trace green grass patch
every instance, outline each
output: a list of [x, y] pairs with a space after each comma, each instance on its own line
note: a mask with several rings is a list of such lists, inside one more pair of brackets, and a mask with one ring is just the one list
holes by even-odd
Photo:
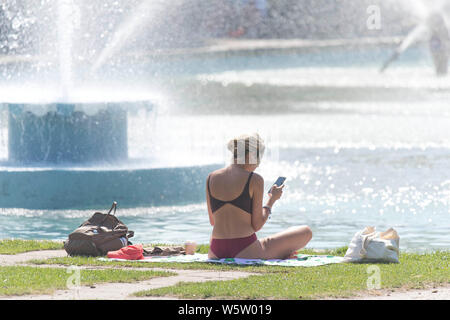
[[[191, 299], [202, 299], [206, 298], [223, 299], [308, 299], [326, 297], [346, 297], [362, 291], [367, 291], [367, 279], [374, 274], [369, 272], [368, 267], [374, 264], [353, 264], [345, 263], [327, 265], [318, 267], [304, 268], [283, 267], [283, 272], [276, 271], [241, 279], [226, 281], [215, 281], [200, 283], [181, 283], [174, 286], [139, 292], [135, 296], [161, 296], [168, 295]], [[381, 289], [406, 288], [422, 288], [428, 285], [438, 285], [450, 283], [450, 270], [449, 266], [450, 252], [443, 251], [424, 254], [402, 253], [399, 264], [375, 264], [380, 270]]]
[[[70, 272], [64, 268], [48, 268], [34, 267], [12, 266], [0, 267], [0, 296], [35, 294], [50, 294], [56, 290], [61, 289], [67, 289], [67, 280], [74, 275], [74, 271]], [[159, 271], [142, 271], [114, 269], [102, 270], [92, 270], [80, 269], [80, 285], [90, 285], [103, 283], [133, 282], [147, 280], [156, 277], [161, 277], [174, 275], [174, 273]]]
[[8, 255], [22, 253], [31, 251], [46, 250], [52, 250], [63, 249], [63, 243], [54, 241], [44, 240], [32, 240], [10, 239], [4, 239], [0, 241], [0, 254], [10, 254]]

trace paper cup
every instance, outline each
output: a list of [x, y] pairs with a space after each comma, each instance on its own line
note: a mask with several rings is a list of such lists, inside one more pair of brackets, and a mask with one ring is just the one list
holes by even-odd
[[194, 241], [189, 240], [185, 242], [185, 251], [187, 255], [191, 255], [195, 254], [195, 252], [197, 245], [195, 241]]

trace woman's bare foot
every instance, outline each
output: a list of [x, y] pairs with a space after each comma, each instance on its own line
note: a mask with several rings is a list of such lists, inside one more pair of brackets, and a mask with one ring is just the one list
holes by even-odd
[[292, 252], [286, 259], [296, 259], [298, 254], [298, 252], [296, 251]]

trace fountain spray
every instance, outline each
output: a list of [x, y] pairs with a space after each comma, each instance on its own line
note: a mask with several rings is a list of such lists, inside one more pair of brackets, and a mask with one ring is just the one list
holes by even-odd
[[[94, 73], [123, 46], [130, 37], [138, 33], [138, 28], [145, 24], [150, 22], [163, 14], [167, 9], [167, 2], [163, 0], [143, 0], [141, 4], [137, 7], [123, 24], [119, 26], [118, 30], [114, 35], [112, 39], [100, 54], [90, 70]], [[172, 8], [180, 4], [180, 0], [172, 0], [170, 4]]]
[[58, 36], [58, 52], [60, 76], [60, 98], [62, 102], [67, 102], [70, 97], [70, 93], [73, 86], [73, 63], [72, 58], [73, 38], [75, 30], [80, 24], [80, 10], [75, 4], [73, 0], [58, 0], [58, 16], [57, 20]]
[[405, 38], [390, 57], [383, 65], [380, 69], [380, 72], [384, 72], [394, 61], [398, 59], [400, 55], [417, 42], [424, 41], [428, 41], [436, 72], [438, 76], [446, 75], [448, 71], [448, 63], [450, 52], [450, 38], [448, 26], [446, 22], [450, 5], [450, 1], [446, 0], [437, 1], [431, 4], [427, 3], [427, 6], [422, 0], [407, 1], [412, 11], [420, 20], [418, 24]]

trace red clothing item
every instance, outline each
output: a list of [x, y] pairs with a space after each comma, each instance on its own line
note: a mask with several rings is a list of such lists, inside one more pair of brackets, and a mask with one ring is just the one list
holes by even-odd
[[110, 251], [107, 253], [107, 257], [110, 258], [122, 259], [131, 260], [139, 260], [144, 259], [143, 252], [143, 247], [140, 243], [135, 245], [130, 245], [126, 247], [124, 247], [116, 251]]
[[210, 248], [212, 252], [218, 259], [225, 258], [233, 258], [250, 245], [257, 240], [256, 234], [252, 234], [251, 236], [242, 238], [226, 239], [212, 239], [211, 241]]

